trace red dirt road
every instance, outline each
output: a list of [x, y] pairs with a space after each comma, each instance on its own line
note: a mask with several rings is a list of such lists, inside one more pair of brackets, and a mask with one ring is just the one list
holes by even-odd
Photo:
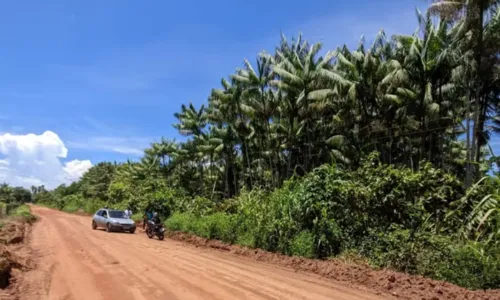
[[300, 299], [376, 300], [391, 299], [389, 295], [380, 295], [361, 289], [343, 286], [315, 276], [297, 273], [292, 270], [262, 263], [208, 249], [198, 248], [168, 239], [162, 241], [149, 239], [140, 230], [134, 234], [122, 233], [109, 233], [99, 230], [92, 230], [90, 217], [78, 216], [38, 207], [32, 207], [33, 212], [41, 218], [34, 226], [29, 243], [36, 258], [37, 270], [26, 273], [19, 284], [20, 300], [84, 300], [115, 299], [119, 300], [168, 299]]

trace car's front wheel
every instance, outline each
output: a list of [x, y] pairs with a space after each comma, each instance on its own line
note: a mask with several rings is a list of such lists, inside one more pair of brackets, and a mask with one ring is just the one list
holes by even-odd
[[97, 229], [97, 225], [95, 221], [92, 221], [92, 229], [95, 230]]
[[133, 229], [129, 231], [132, 235], [133, 234], [135, 233], [135, 229]]
[[106, 230], [107, 232], [111, 232], [112, 230], [111, 225], [112, 224], [108, 223], [106, 225]]

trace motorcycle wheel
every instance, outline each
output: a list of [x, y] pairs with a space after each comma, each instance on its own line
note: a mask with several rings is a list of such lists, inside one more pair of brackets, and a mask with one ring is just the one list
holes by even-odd
[[164, 233], [159, 233], [158, 236], [159, 240], [164, 240]]
[[151, 230], [146, 230], [146, 235], [147, 233], [148, 238], [151, 238], [149, 239], [153, 238], [154, 235], [153, 234]]

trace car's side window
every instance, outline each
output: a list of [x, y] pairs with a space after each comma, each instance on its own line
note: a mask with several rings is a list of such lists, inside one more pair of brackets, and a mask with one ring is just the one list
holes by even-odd
[[107, 217], [107, 211], [104, 210], [102, 213], [103, 218], [104, 217]]
[[101, 216], [102, 214], [102, 210], [99, 210], [96, 214], [97, 216]]

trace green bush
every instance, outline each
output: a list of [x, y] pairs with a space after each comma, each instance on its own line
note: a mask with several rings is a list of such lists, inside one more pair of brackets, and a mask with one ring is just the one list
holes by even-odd
[[251, 248], [255, 248], [256, 246], [255, 237], [253, 233], [253, 232], [248, 231], [246, 232], [241, 232], [237, 235], [235, 243], [242, 246]]
[[455, 284], [473, 289], [492, 289], [500, 287], [500, 250], [496, 247], [487, 247], [478, 243], [470, 243], [457, 247], [453, 247], [449, 259], [438, 261], [437, 267], [437, 271], [439, 278]]
[[202, 197], [197, 196], [193, 198], [193, 199], [185, 201], [183, 204], [184, 207], [182, 209], [198, 216], [202, 216], [209, 215], [214, 212], [215, 207], [215, 203], [209, 199]]
[[105, 202], [95, 199], [89, 199], [84, 202], [83, 207], [84, 212], [88, 213], [89, 214], [93, 214], [97, 212], [100, 209], [106, 206]]
[[201, 227], [208, 229], [208, 238], [221, 240], [225, 242], [232, 243], [236, 240], [236, 231], [234, 219], [233, 220], [232, 216], [224, 213], [216, 213], [208, 216], [202, 217], [198, 223]]
[[143, 220], [143, 217], [144, 213], [134, 213], [131, 217], [131, 219], [135, 222], [139, 222]]
[[181, 231], [190, 233], [194, 233], [193, 227], [194, 228], [194, 224], [196, 220], [194, 216], [192, 214], [186, 213], [175, 213], [165, 221], [165, 224], [166, 228], [172, 231]]
[[69, 213], [73, 213], [77, 211], [82, 208], [83, 204], [83, 200], [81, 196], [76, 194], [74, 195], [68, 195], [63, 197], [62, 200], [62, 206], [61, 210]]
[[165, 221], [165, 225], [169, 230], [176, 231], [181, 231], [194, 234], [209, 239], [218, 239], [230, 243], [234, 242], [236, 238], [235, 233], [234, 222], [232, 216], [222, 213], [217, 213], [207, 216], [198, 217], [192, 214], [184, 213], [175, 213]]
[[302, 231], [292, 239], [290, 250], [292, 255], [297, 256], [302, 256], [308, 258], [314, 258], [316, 255], [316, 248], [315, 244], [314, 235], [310, 232], [306, 231]]
[[73, 213], [79, 210], [80, 208], [79, 206], [72, 204], [68, 204], [70, 205], [65, 205], [62, 210], [62, 211], [70, 213]]
[[11, 211], [10, 216], [20, 217], [24, 218], [27, 222], [31, 223], [37, 220], [35, 216], [31, 214], [31, 210], [29, 206], [24, 204]]
[[500, 284], [500, 252], [497, 247], [484, 245], [486, 243], [477, 243], [465, 242], [453, 236], [442, 236], [426, 232], [416, 232], [412, 234], [409, 230], [394, 227], [385, 232], [372, 233], [358, 250], [363, 257], [367, 257], [370, 263], [377, 267], [388, 268], [412, 274], [417, 274], [436, 279], [443, 280], [471, 289], [499, 288]]
[[1, 217], [7, 214], [7, 209], [8, 205], [6, 203], [0, 202], [0, 217]]

